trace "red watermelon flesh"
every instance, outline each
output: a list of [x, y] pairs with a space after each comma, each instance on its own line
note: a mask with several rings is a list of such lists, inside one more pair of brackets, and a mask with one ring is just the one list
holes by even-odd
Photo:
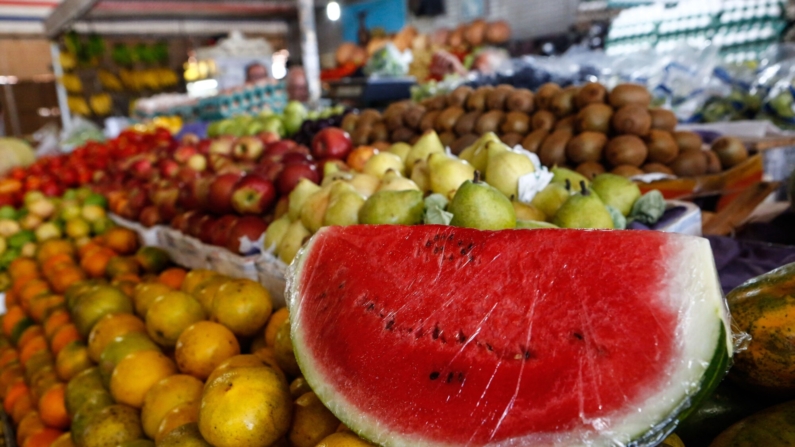
[[[294, 344], [299, 363], [310, 385], [339, 418], [367, 438], [385, 445], [568, 445], [575, 443], [629, 442], [671, 418], [696, 391], [717, 348], [726, 346], [726, 316], [708, 243], [704, 239], [643, 231], [516, 230], [488, 232], [444, 226], [355, 226], [324, 229], [314, 237], [295, 264], [289, 287]], [[685, 335], [695, 329], [704, 333], [689, 345]]]

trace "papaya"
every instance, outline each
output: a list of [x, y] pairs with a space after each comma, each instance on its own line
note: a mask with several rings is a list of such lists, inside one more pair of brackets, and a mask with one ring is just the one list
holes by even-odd
[[790, 401], [766, 409], [756, 413], [738, 422], [730, 427], [713, 440], [709, 447], [789, 447], [795, 445], [795, 401]]
[[689, 416], [679, 423], [675, 432], [688, 447], [695, 446], [706, 446], [719, 434], [733, 424], [750, 415], [771, 405], [766, 399], [761, 399], [759, 395], [742, 389], [729, 381], [725, 380], [718, 385], [715, 391], [702, 402]]
[[735, 331], [748, 334], [750, 338], [745, 347], [735, 350], [734, 365], [728, 375], [731, 379], [751, 389], [782, 399], [795, 398], [795, 333], [792, 329], [795, 325], [795, 263], [791, 263], [750, 280], [731, 291], [727, 297]]

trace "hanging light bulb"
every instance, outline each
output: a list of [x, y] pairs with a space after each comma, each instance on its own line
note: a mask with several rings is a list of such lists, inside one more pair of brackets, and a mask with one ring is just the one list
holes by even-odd
[[326, 13], [327, 11], [327, 16], [330, 21], [336, 21], [340, 19], [341, 12], [339, 4], [335, 1], [332, 1], [327, 4]]

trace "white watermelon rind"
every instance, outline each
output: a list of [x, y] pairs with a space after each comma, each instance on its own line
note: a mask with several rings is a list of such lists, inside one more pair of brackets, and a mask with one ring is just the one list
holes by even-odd
[[[669, 375], [667, 383], [637, 407], [619, 415], [613, 414], [589, 423], [597, 429], [587, 432], [572, 432], [538, 435], [528, 438], [506, 440], [487, 444], [488, 447], [509, 447], [525, 445], [544, 446], [618, 446], [639, 447], [656, 445], [675, 429], [677, 423], [718, 385], [725, 375], [734, 349], [730, 335], [729, 312], [718, 281], [717, 272], [709, 243], [706, 239], [691, 236], [671, 235], [672, 243], [679, 244], [678, 255], [669, 261], [670, 284], [675, 284], [674, 290], [692, 290], [693, 299], [686, 300], [673, 295], [668, 298], [681, 317], [677, 337], [681, 342], [681, 361]], [[329, 227], [320, 230], [300, 251], [291, 265], [287, 275], [286, 296], [290, 312], [291, 334], [298, 363], [305, 379], [322, 402], [344, 423], [362, 437], [380, 445], [391, 447], [451, 447], [457, 445], [394, 433], [384, 424], [371, 420], [325, 381], [313, 356], [302, 348], [306, 345], [301, 323], [301, 298], [298, 287], [308, 253], [325, 232], [334, 230]], [[700, 361], [684, 361], [684, 359], [704, 359]]]

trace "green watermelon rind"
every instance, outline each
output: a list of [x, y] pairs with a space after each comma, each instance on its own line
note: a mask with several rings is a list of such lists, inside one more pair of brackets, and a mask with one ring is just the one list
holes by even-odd
[[[618, 438], [607, 440], [603, 439], [590, 445], [623, 445], [627, 447], [649, 447], [658, 445], [664, 438], [674, 431], [679, 422], [683, 420], [709, 396], [728, 372], [734, 348], [730, 335], [729, 310], [717, 280], [717, 272], [707, 240], [685, 236], [681, 243], [693, 246], [701, 244], [702, 252], [684, 252], [682, 258], [695, 265], [711, 263], [713, 273], [711, 278], [693, 278], [698, 275], [688, 272], [682, 274], [688, 281], [705, 282], [704, 290], [713, 289], [712, 297], [719, 298], [719, 302], [710, 301], [707, 306], [716, 313], [708, 317], [706, 310], [702, 319], [720, 322], [713, 332], [718, 334], [713, 337], [710, 361], [698, 376], [699, 380], [678, 400], [658, 413], [664, 415], [654, 426], [633, 434], [624, 433]], [[286, 296], [292, 322], [291, 335], [298, 364], [305, 378], [321, 401], [345, 424], [363, 438], [375, 443], [384, 439], [384, 433], [378, 429], [378, 423], [373, 424], [362, 421], [366, 416], [358, 414], [354, 405], [342, 399], [338, 392], [326, 385], [320, 372], [313, 364], [314, 360], [309, 356], [305, 356], [301, 348], [304, 344], [300, 321], [300, 297], [298, 291], [298, 279], [302, 273], [307, 254], [323, 232], [334, 231], [324, 227], [299, 251], [287, 273]], [[394, 442], [390, 442], [388, 446], [452, 446], [456, 445], [401, 437]], [[697, 332], [696, 337], [704, 335], [704, 325], [693, 324], [693, 332]], [[513, 439], [487, 445], [496, 447], [512, 445]], [[710, 279], [712, 284], [705, 284]]]

